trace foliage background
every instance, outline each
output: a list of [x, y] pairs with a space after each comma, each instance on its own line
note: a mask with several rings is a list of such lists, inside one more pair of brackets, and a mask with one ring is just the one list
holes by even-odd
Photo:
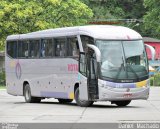
[[[119, 25], [123, 25], [134, 29], [139, 32], [143, 36], [151, 37], [160, 39], [160, 0], [1, 0], [0, 3], [0, 51], [3, 50], [4, 52], [5, 40], [8, 35], [25, 33], [42, 30], [52, 28], [71, 26], [81, 25], [85, 25], [92, 21], [107, 21], [111, 20], [118, 21], [124, 21]], [[4, 83], [5, 77], [4, 73], [0, 73], [0, 79], [1, 77], [0, 83]], [[138, 19], [134, 22], [127, 22], [123, 19]]]
[[87, 22], [88, 19], [92, 18], [93, 14], [91, 9], [85, 4], [78, 0], [1, 0], [0, 5], [0, 35], [1, 33], [0, 40], [0, 48], [4, 50], [4, 40], [6, 39], [7, 35], [24, 33], [41, 30], [46, 29], [59, 27], [70, 26], [81, 25]]
[[124, 22], [122, 25], [132, 28], [142, 34], [142, 36], [154, 37], [155, 38], [160, 38], [160, 0], [1, 0], [0, 5], [0, 50], [4, 50], [5, 39], [8, 35], [15, 34], [24, 33], [41, 30], [51, 28], [70, 26], [82, 25], [86, 25], [90, 21], [97, 21], [113, 19], [115, 20], [122, 19], [139, 19], [135, 22], [131, 23]]

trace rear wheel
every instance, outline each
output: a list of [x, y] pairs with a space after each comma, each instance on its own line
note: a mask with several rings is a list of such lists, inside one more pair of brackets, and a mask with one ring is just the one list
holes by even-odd
[[59, 103], [63, 104], [68, 103], [70, 103], [74, 100], [70, 99], [58, 99]]
[[131, 100], [126, 100], [124, 101], [113, 101], [112, 103], [116, 104], [117, 106], [122, 107], [126, 106], [130, 104]]
[[31, 90], [29, 84], [26, 84], [24, 88], [24, 93], [25, 101], [28, 103], [39, 103], [41, 100], [41, 98], [36, 97], [32, 97], [31, 94]]
[[78, 87], [75, 91], [75, 98], [77, 105], [83, 107], [87, 107], [91, 106], [94, 102], [92, 101], [80, 100], [79, 95], [79, 89]]

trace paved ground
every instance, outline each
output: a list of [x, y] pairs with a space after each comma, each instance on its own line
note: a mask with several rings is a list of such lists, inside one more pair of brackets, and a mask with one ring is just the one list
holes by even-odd
[[153, 87], [155, 88], [151, 88], [150, 97], [147, 101], [145, 100], [138, 100], [132, 101], [130, 105], [126, 107], [120, 108], [114, 105], [112, 105], [108, 102], [99, 102], [95, 103], [92, 107], [85, 108], [76, 106], [75, 102], [74, 102], [70, 104], [59, 104], [57, 100], [53, 99], [46, 99], [41, 102], [43, 103], [37, 104], [29, 104], [24, 102], [24, 98], [22, 97], [18, 97], [12, 96], [7, 94], [5, 90], [0, 90], [0, 123], [3, 122], [19, 122], [17, 123], [26, 122], [40, 123], [43, 122], [53, 122], [51, 123], [62, 122], [68, 123], [71, 122], [75, 123], [88, 122], [94, 123], [97, 122], [131, 122], [160, 122], [160, 87]]

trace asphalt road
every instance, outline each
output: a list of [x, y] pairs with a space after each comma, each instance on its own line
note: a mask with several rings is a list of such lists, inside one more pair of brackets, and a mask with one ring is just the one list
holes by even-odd
[[7, 94], [5, 90], [0, 90], [0, 123], [6, 122], [29, 123], [39, 123], [43, 122], [50, 123], [48, 122], [57, 123], [61, 122], [68, 123], [97, 123], [128, 122], [156, 122], [160, 123], [160, 87], [153, 87], [150, 92], [150, 96], [148, 100], [135, 100], [131, 102], [129, 106], [121, 108], [114, 105], [111, 105], [110, 102], [97, 102], [91, 107], [86, 108], [82, 107], [78, 107], [73, 101], [71, 104], [59, 104], [57, 100], [55, 99], [46, 99], [41, 102], [42, 103], [36, 104], [29, 104], [24, 102], [24, 98], [22, 97], [12, 96]]

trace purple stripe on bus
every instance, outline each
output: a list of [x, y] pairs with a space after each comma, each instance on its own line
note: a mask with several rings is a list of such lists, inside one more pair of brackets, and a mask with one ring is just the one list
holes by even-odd
[[68, 94], [63, 92], [53, 92], [41, 91], [40, 95], [41, 93], [41, 96], [45, 97], [49, 97], [60, 98], [68, 98]]
[[106, 85], [110, 87], [117, 88], [136, 88], [136, 84], [134, 83], [115, 83], [106, 81]]

